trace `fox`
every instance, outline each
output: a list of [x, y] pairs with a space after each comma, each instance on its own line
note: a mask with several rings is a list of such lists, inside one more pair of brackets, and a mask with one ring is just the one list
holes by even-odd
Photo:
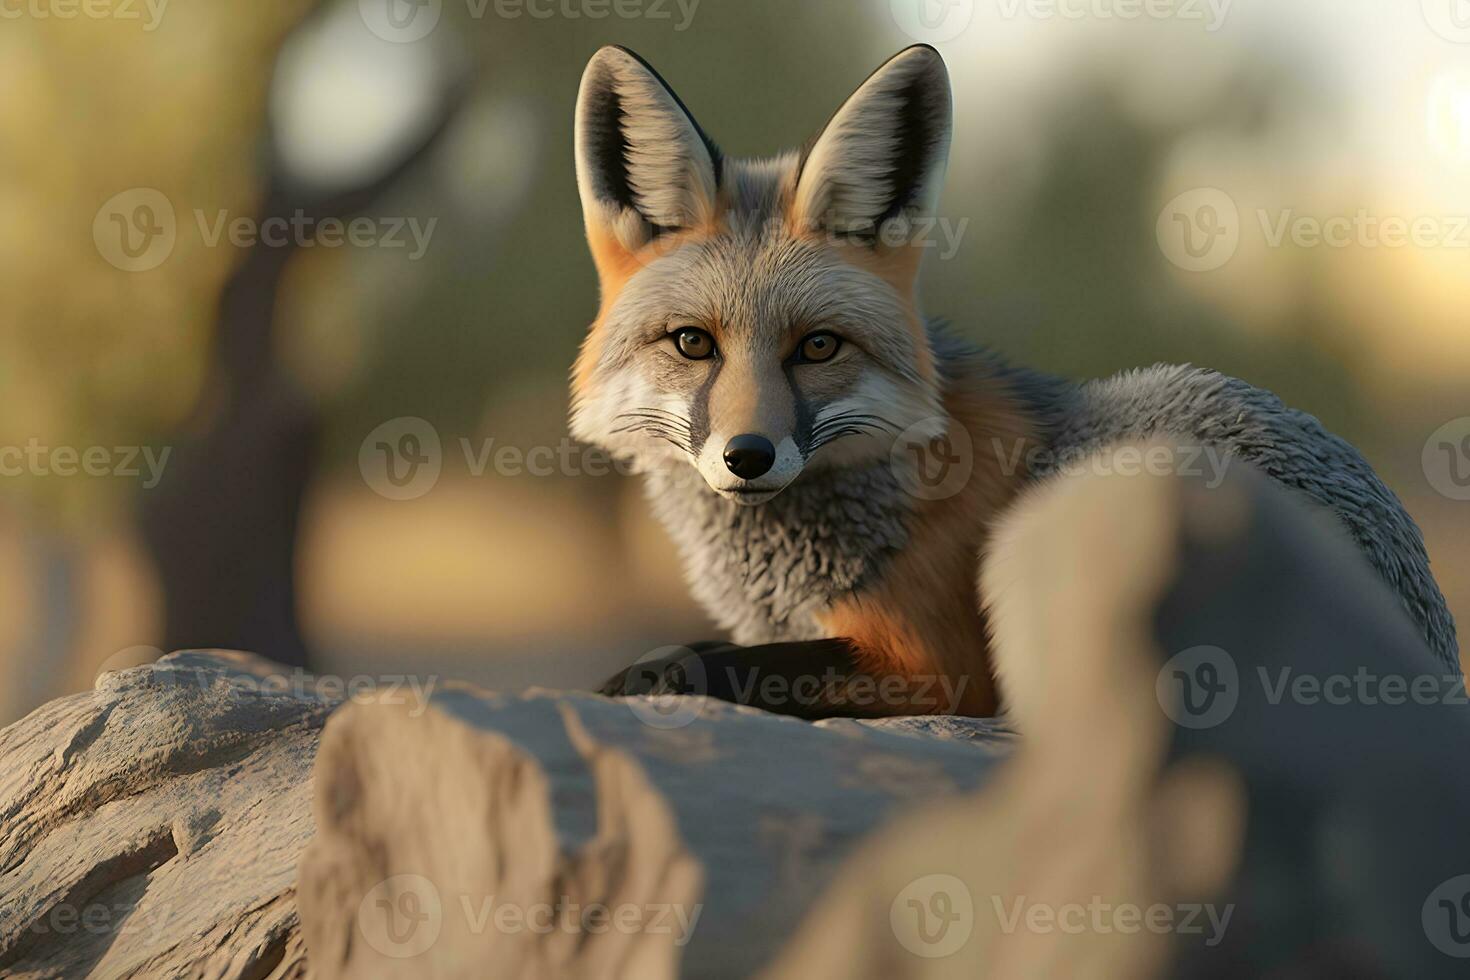
[[[1076, 464], [1132, 445], [1182, 467], [1194, 456], [1253, 467], [1330, 514], [1389, 589], [1441, 665], [1460, 671], [1454, 624], [1431, 570], [1420, 531], [1397, 498], [1353, 447], [1269, 392], [1206, 368], [1160, 364], [1082, 383], [1015, 365], [922, 311], [918, 285], [948, 163], [954, 112], [948, 70], [936, 48], [917, 44], [896, 54], [861, 83], [803, 149], [757, 160], [727, 157], [656, 69], [626, 47], [604, 46], [589, 60], [577, 94], [574, 134], [576, 182], [601, 301], [571, 371], [570, 427], [574, 437], [632, 463], [658, 519], [676, 544], [692, 594], [729, 638], [679, 647], [673, 655], [632, 665], [599, 688], [608, 695], [690, 691], [801, 717], [926, 714], [992, 717], [1007, 710], [1006, 677], [1026, 669], [995, 648], [993, 624], [1011, 584], [993, 551], [1022, 502], [1040, 487], [1071, 478]], [[1047, 598], [1065, 616], [1066, 594]], [[855, 678], [872, 684], [859, 698]], [[793, 696], [809, 680], [810, 696]]]

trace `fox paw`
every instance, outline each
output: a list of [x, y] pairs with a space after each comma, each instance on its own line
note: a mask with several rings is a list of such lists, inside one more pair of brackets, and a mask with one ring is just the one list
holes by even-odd
[[657, 695], [667, 694], [700, 695], [709, 693], [704, 656], [716, 652], [731, 652], [741, 648], [722, 641], [707, 641], [678, 647], [667, 656], [638, 661], [614, 675], [597, 688], [597, 693], [611, 697]]

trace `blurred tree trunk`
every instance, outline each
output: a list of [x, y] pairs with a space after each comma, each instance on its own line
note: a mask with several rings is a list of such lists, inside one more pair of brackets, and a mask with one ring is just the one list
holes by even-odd
[[[319, 412], [275, 357], [274, 333], [281, 281], [300, 244], [288, 236], [286, 245], [254, 242], [222, 290], [212, 366], [194, 421], [178, 441], [168, 475], [142, 502], [141, 528], [160, 575], [165, 609], [164, 647], [168, 650], [209, 647], [256, 651], [289, 666], [306, 666], [311, 658], [297, 618], [296, 549], [302, 501], [316, 460], [320, 433]], [[317, 228], [326, 217], [348, 221], [375, 205], [437, 142], [463, 102], [463, 91], [457, 88], [445, 93], [435, 119], [392, 165], [361, 184], [319, 192], [295, 184], [277, 163], [256, 227], [275, 217], [289, 222], [300, 216]]]

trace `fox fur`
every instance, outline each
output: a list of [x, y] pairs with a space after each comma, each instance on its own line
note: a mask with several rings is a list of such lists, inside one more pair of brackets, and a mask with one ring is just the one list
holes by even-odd
[[[694, 595], [738, 644], [844, 637], [870, 672], [972, 678], [959, 710], [983, 715], [997, 710], [985, 609], [975, 588], [989, 533], [1028, 488], [1067, 476], [1062, 462], [1142, 440], [1172, 438], [1254, 466], [1333, 512], [1448, 670], [1460, 669], [1453, 622], [1432, 575], [1418, 528], [1354, 448], [1266, 392], [1208, 370], [1162, 365], [1081, 384], [1008, 365], [991, 352], [959, 340], [922, 314], [917, 297], [921, 228], [934, 214], [947, 160], [952, 112], [948, 75], [938, 52], [921, 44], [900, 53], [868, 77], [804, 151], [753, 161], [726, 158], [656, 71], [624, 48], [604, 47], [589, 62], [579, 93], [575, 133], [578, 186], [603, 299], [574, 369], [572, 429], [579, 438], [635, 460], [657, 515], [678, 545]], [[758, 436], [768, 448], [761, 474], [737, 477], [729, 453], [736, 436]], [[954, 487], [930, 494], [918, 477], [961, 450], [969, 471]], [[808, 338], [831, 336], [838, 352], [820, 363], [804, 358]]]

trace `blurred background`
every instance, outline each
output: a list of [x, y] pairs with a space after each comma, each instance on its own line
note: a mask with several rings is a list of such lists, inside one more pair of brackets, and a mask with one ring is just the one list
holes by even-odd
[[924, 305], [964, 334], [1042, 369], [1082, 378], [1163, 360], [1209, 365], [1274, 390], [1359, 445], [1423, 527], [1436, 572], [1460, 621], [1470, 621], [1470, 9], [1466, 0], [636, 0], [256, 0], [246, 5], [125, 0], [19, 0], [0, 13], [0, 640], [2, 723], [113, 668], [180, 646], [231, 645], [346, 676], [410, 672], [506, 687], [588, 685], [654, 647], [716, 635], [687, 597], [671, 546], [647, 515], [638, 487], [566, 439], [566, 375], [597, 299], [573, 178], [571, 116], [581, 68], [600, 44], [625, 43], [654, 63], [729, 154], [758, 156], [802, 144], [873, 67], [908, 43], [931, 41], [947, 56], [956, 86], [956, 134], [943, 210], [956, 241], [927, 260]]

